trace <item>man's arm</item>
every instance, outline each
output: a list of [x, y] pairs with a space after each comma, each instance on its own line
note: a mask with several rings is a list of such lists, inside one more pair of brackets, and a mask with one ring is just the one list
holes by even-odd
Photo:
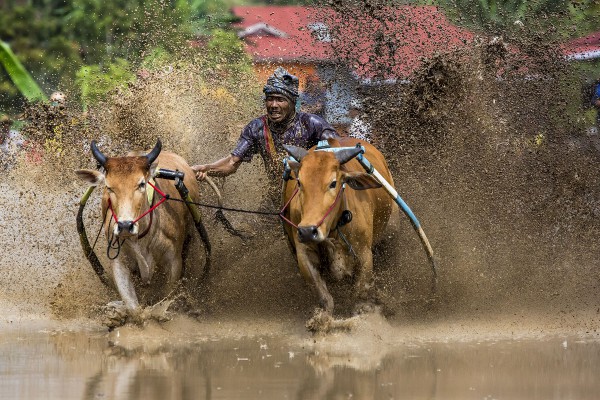
[[191, 167], [196, 173], [196, 179], [200, 181], [204, 180], [207, 175], [212, 176], [217, 176], [224, 177], [232, 174], [236, 172], [238, 168], [242, 161], [240, 157], [230, 154], [228, 156], [209, 164], [195, 165]]

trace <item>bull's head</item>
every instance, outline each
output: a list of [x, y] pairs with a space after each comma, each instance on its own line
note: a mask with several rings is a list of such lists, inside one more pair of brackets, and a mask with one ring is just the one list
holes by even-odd
[[161, 150], [161, 141], [157, 140], [155, 147], [148, 154], [140, 156], [114, 157], [106, 157], [98, 148], [95, 141], [91, 141], [91, 150], [94, 157], [104, 169], [104, 173], [94, 170], [79, 170], [75, 171], [79, 178], [94, 186], [105, 183], [105, 189], [103, 207], [104, 211], [109, 200], [118, 222], [114, 228], [114, 235], [127, 236], [137, 235], [139, 231], [137, 222], [134, 222], [143, 211], [146, 201], [146, 189], [148, 181], [154, 173], [156, 166], [155, 161]]
[[380, 183], [367, 173], [350, 171], [344, 165], [360, 153], [361, 148], [345, 149], [334, 152], [307, 150], [294, 146], [285, 146], [285, 150], [299, 162], [289, 161], [290, 167], [296, 171], [298, 190], [298, 197], [301, 219], [298, 225], [298, 239], [302, 242], [322, 242], [335, 227], [344, 209], [344, 202], [340, 196], [344, 183], [356, 190], [361, 190], [381, 187]]

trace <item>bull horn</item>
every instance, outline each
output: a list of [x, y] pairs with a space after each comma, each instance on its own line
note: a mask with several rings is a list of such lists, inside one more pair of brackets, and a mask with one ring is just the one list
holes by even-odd
[[160, 140], [161, 139], [157, 139], [157, 142], [155, 146], [146, 156], [148, 160], [149, 165], [153, 163], [161, 152], [162, 144]]
[[308, 151], [305, 149], [297, 146], [289, 145], [283, 145], [283, 146], [288, 153], [299, 162], [308, 154]]
[[362, 152], [362, 148], [359, 147], [348, 149], [339, 150], [334, 153], [336, 158], [340, 163], [340, 164], [344, 164], [346, 163], [355, 157]]
[[91, 140], [91, 151], [94, 157], [102, 167], [104, 167], [107, 160], [107, 158], [98, 148], [95, 140]]

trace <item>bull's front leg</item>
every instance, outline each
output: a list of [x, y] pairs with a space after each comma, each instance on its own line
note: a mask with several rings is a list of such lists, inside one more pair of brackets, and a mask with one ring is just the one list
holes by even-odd
[[359, 260], [359, 264], [357, 267], [355, 285], [356, 294], [361, 301], [366, 301], [371, 300], [372, 290], [374, 286], [373, 263], [373, 254], [370, 246], [359, 246], [356, 250]]
[[304, 279], [316, 292], [319, 298], [319, 304], [327, 313], [332, 314], [334, 306], [333, 298], [329, 292], [325, 283], [316, 267], [319, 262], [319, 257], [317, 249], [297, 242], [297, 259], [300, 272]]
[[149, 252], [145, 252], [139, 244], [139, 242], [132, 242], [128, 244], [130, 245], [133, 250], [137, 264], [139, 270], [142, 283], [147, 286], [149, 285], [153, 277], [155, 266], [154, 260], [152, 254]]
[[131, 271], [126, 265], [125, 266], [119, 257], [112, 261], [112, 266], [114, 281], [120, 296], [124, 303], [128, 313], [132, 316], [137, 316], [140, 310], [139, 303], [131, 276]]

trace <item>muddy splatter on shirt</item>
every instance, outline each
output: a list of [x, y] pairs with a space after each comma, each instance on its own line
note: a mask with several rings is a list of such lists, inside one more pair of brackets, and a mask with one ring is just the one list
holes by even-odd
[[286, 154], [283, 145], [294, 145], [308, 149], [322, 140], [339, 137], [334, 128], [322, 118], [317, 115], [299, 112], [282, 133], [278, 133], [270, 128], [266, 116], [259, 117], [250, 122], [242, 131], [236, 147], [230, 154], [239, 157], [246, 162], [251, 161], [254, 155], [260, 152], [271, 180], [276, 182], [280, 181], [282, 170], [282, 161]]
[[255, 154], [259, 153], [263, 159], [266, 171], [269, 178], [268, 196], [273, 206], [278, 206], [281, 199], [281, 179], [283, 171], [283, 159], [287, 154], [282, 145], [294, 145], [308, 149], [314, 146], [321, 140], [340, 137], [334, 128], [322, 118], [316, 115], [302, 112], [298, 112], [294, 118], [289, 122], [286, 128], [280, 130], [274, 129], [268, 123], [266, 114], [253, 120], [243, 129], [237, 145], [231, 154], [240, 158], [246, 162], [250, 162]]

